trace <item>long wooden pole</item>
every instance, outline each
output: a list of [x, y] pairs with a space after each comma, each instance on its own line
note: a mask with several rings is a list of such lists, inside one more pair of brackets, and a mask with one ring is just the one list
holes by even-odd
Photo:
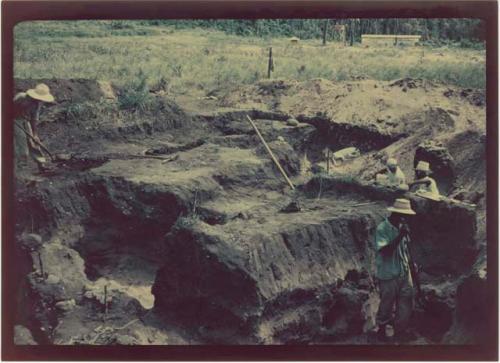
[[288, 177], [286, 173], [283, 169], [266, 142], [255, 124], [251, 118], [247, 115], [247, 117], [252, 126], [256, 132], [259, 138], [265, 147], [268, 153], [275, 164], [293, 191], [295, 189], [294, 185]]
[[13, 123], [19, 128], [34, 142], [38, 145], [39, 145], [42, 150], [47, 153], [52, 160], [54, 159], [53, 155], [50, 152], [43, 144], [32, 136], [25, 128], [21, 126], [16, 122]]

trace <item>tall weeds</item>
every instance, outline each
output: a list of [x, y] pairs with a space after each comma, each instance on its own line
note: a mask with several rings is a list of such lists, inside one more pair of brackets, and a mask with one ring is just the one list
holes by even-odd
[[[286, 38], [275, 38], [239, 37], [207, 29], [174, 30], [170, 27], [146, 25], [140, 22], [94, 21], [68, 21], [64, 22], [28, 22], [19, 24], [15, 29], [14, 73], [17, 78], [78, 78], [107, 79], [130, 90], [119, 99], [123, 108], [147, 109], [148, 101], [147, 86], [151, 87], [163, 78], [169, 85], [169, 91], [175, 93], [188, 93], [194, 90], [208, 92], [212, 90], [230, 87], [236, 84], [250, 84], [267, 76], [267, 57], [269, 46], [273, 47], [275, 70], [271, 77], [302, 80], [322, 78], [341, 81], [360, 76], [381, 80], [390, 80], [403, 77], [422, 78], [463, 87], [486, 88], [485, 50], [447, 46], [437, 47], [366, 47], [359, 45], [344, 48], [337, 43], [330, 43], [323, 48], [317, 40], [300, 41], [299, 45], [291, 45]], [[142, 79], [138, 79], [138, 69], [142, 70]]]

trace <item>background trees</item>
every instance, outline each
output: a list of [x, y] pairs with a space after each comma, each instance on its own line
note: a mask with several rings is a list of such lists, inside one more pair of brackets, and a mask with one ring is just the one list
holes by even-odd
[[263, 19], [253, 20], [146, 20], [145, 23], [170, 25], [176, 28], [191, 28], [196, 27], [217, 29], [234, 35], [264, 37], [271, 36], [296, 36], [302, 39], [322, 38], [325, 21], [328, 21], [327, 40], [332, 40], [334, 35], [333, 28], [335, 24], [347, 24], [347, 39], [350, 40], [352, 34], [353, 42], [359, 42], [362, 34], [415, 34], [422, 35], [424, 40], [438, 43], [447, 41], [460, 42], [464, 45], [485, 40], [485, 30], [484, 23], [479, 19], [458, 19], [454, 18], [440, 19], [400, 19], [396, 18], [388, 19], [363, 19], [356, 18], [352, 19]]

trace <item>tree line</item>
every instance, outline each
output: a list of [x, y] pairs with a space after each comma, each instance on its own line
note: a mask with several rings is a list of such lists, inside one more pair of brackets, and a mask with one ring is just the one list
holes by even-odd
[[192, 28], [196, 27], [219, 30], [231, 34], [246, 36], [268, 37], [281, 36], [290, 37], [294, 36], [304, 39], [322, 38], [326, 27], [326, 40], [333, 40], [335, 36], [334, 25], [346, 25], [347, 38], [350, 43], [361, 42], [361, 34], [414, 34], [421, 35], [423, 40], [437, 43], [448, 41], [466, 43], [481, 42], [485, 40], [485, 27], [484, 22], [478, 19], [459, 19], [455, 18], [431, 19], [406, 19], [401, 18], [381, 19], [268, 19], [246, 20], [149, 20], [147, 24], [156, 25], [170, 25], [178, 29]]

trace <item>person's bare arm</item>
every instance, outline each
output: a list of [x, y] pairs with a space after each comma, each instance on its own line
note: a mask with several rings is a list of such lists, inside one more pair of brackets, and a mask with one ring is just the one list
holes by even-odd
[[412, 182], [411, 182], [409, 186], [411, 187], [415, 185], [421, 184], [430, 185], [431, 181], [429, 180], [417, 180]]
[[405, 225], [399, 230], [399, 234], [387, 245], [379, 249], [379, 252], [386, 256], [390, 256], [398, 246], [399, 244], [402, 240], [409, 232], [408, 227]]

